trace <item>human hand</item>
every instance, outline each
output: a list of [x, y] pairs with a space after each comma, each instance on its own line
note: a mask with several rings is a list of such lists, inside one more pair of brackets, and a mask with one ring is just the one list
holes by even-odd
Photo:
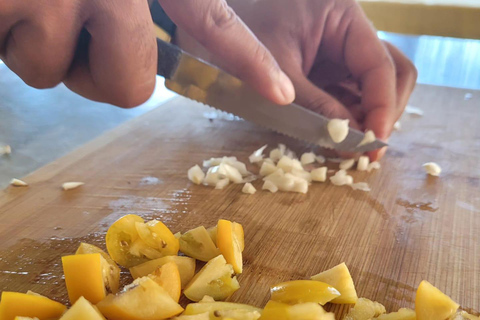
[[[330, 117], [349, 119], [352, 127], [362, 130], [372, 129], [378, 138], [386, 141], [390, 135], [394, 124], [403, 111], [416, 81], [416, 70], [412, 63], [397, 49], [389, 44], [383, 44], [356, 1], [352, 0], [230, 0], [230, 5], [272, 53], [294, 84], [296, 91], [296, 102], [301, 105]], [[202, 55], [207, 59], [223, 66], [223, 61], [215, 59], [207, 54], [190, 38], [180, 28], [177, 33], [177, 43], [187, 51]], [[385, 150], [369, 153], [373, 161], [380, 158]]]
[[[0, 57], [6, 65], [28, 84], [37, 88], [51, 88], [62, 82], [73, 91], [93, 100], [110, 103], [122, 107], [133, 107], [142, 103], [149, 98], [154, 89], [157, 60], [157, 50], [152, 21], [146, 0], [77, 0], [73, 1], [55, 0], [0, 0]], [[295, 93], [290, 80], [281, 70], [273, 57], [226, 4], [223, 0], [160, 0], [161, 4], [177, 24], [189, 32], [203, 45], [232, 66], [230, 71], [255, 87], [264, 95], [277, 103], [286, 104], [293, 101]], [[241, 41], [236, 43], [232, 36]]]

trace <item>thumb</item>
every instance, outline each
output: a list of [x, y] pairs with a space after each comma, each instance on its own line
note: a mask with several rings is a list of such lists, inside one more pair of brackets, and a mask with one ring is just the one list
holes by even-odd
[[228, 5], [225, 0], [158, 0], [165, 11], [177, 25], [183, 29], [214, 55], [221, 60], [226, 70], [246, 82], [267, 98], [278, 104], [289, 104], [295, 99], [295, 92], [291, 81], [281, 69], [269, 51], [255, 36]]

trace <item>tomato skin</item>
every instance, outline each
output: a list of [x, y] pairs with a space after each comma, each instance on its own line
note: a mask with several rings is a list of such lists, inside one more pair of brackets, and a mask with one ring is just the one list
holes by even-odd
[[161, 258], [165, 256], [178, 254], [179, 246], [179, 241], [168, 228], [161, 222], [157, 220], [153, 220], [146, 223], [141, 217], [133, 214], [129, 214], [119, 219], [111, 225], [106, 234], [106, 244], [108, 252], [112, 259], [120, 265], [129, 268], [141, 264], [150, 260]]
[[271, 300], [289, 304], [294, 304], [312, 302], [323, 305], [341, 295], [335, 288], [323, 282], [310, 280], [295, 280], [281, 283], [271, 287]]
[[130, 214], [122, 217], [112, 224], [108, 230], [106, 236], [106, 245], [108, 253], [113, 260], [120, 265], [128, 268], [140, 264], [149, 260], [147, 257], [141, 255], [137, 256], [131, 252], [131, 248], [135, 241], [139, 239], [138, 233], [135, 227], [136, 222], [144, 223], [144, 220], [140, 217], [134, 214]]

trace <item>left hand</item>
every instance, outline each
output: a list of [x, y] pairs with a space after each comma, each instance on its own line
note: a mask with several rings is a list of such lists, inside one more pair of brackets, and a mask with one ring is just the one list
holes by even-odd
[[[332, 118], [350, 119], [350, 126], [363, 131], [369, 129], [373, 130], [377, 138], [387, 141], [393, 129], [394, 124], [403, 112], [415, 84], [417, 75], [415, 67], [397, 48], [378, 39], [376, 32], [358, 4], [355, 0], [229, 0], [230, 5], [271, 52], [296, 87], [296, 103]], [[222, 61], [216, 61], [179, 28], [176, 37], [177, 43], [185, 50], [201, 56], [222, 67]], [[384, 154], [385, 150], [369, 153], [372, 160], [377, 160]]]

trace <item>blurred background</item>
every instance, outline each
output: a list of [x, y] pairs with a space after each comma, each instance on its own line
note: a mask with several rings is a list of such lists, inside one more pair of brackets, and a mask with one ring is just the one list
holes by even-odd
[[[19, 178], [56, 159], [109, 130], [156, 107], [176, 95], [164, 88], [163, 79], [158, 78], [155, 92], [145, 104], [137, 108], [126, 110], [107, 105], [89, 101], [70, 92], [62, 85], [46, 90], [37, 90], [27, 86], [0, 61], [0, 146], [7, 144], [12, 147], [12, 154], [0, 156], [0, 189], [6, 186], [12, 178]], [[392, 43], [402, 50], [414, 63], [419, 72], [418, 83], [433, 85], [463, 88], [472, 90], [464, 99], [476, 99], [480, 110], [480, 78], [480, 19], [480, 0], [362, 0], [361, 4], [369, 17], [378, 30], [379, 37]]]

